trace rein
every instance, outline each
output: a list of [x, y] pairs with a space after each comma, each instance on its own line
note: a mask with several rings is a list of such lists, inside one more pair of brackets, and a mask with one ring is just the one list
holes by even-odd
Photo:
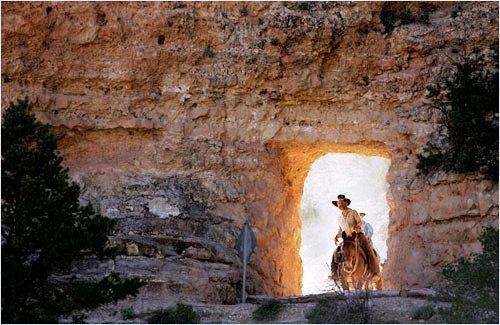
[[356, 270], [358, 265], [359, 259], [359, 253], [358, 255], [359, 249], [359, 241], [357, 236], [356, 235], [355, 244], [356, 249], [355, 258], [355, 262], [353, 267], [351, 271], [346, 270], [344, 263], [344, 261], [342, 262], [343, 266], [342, 268], [344, 272], [346, 272], [350, 277]]

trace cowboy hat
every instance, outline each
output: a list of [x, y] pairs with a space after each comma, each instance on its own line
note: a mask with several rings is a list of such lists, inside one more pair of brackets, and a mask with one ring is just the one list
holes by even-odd
[[[341, 199], [346, 201], [347, 202], [347, 206], [350, 205], [351, 202], [350, 199], [346, 198], [345, 195], [341, 194], [336, 197], [340, 200]], [[332, 204], [337, 207], [338, 207], [337, 202], [339, 201], [332, 201]]]

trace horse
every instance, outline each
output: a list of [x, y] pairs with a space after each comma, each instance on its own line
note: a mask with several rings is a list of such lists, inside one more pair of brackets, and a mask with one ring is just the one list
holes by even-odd
[[374, 276], [370, 271], [366, 254], [361, 244], [359, 237], [363, 234], [353, 233], [352, 237], [347, 237], [344, 232], [342, 235], [343, 241], [340, 251], [339, 260], [335, 261], [335, 252], [332, 258], [331, 269], [331, 279], [344, 290], [348, 290], [355, 289], [359, 290], [364, 289], [382, 289], [382, 279], [378, 276]]

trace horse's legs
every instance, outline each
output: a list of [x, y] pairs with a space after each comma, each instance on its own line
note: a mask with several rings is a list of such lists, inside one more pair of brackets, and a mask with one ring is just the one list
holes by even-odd
[[357, 267], [354, 273], [353, 274], [353, 278], [355, 281], [355, 288], [358, 290], [366, 289], [367, 287], [368, 280], [367, 275], [366, 265], [364, 260], [362, 256], [358, 256], [359, 262], [357, 263]]
[[373, 278], [370, 277], [367, 281], [368, 287], [369, 285], [369, 290], [373, 290], [377, 289], [375, 287], [374, 281], [373, 283]]
[[362, 277], [358, 277], [355, 281], [355, 286], [356, 290], [362, 290], [366, 282], [365, 278], [361, 276]]
[[366, 279], [366, 283], [365, 287], [370, 290], [381, 290], [382, 288], [382, 279], [380, 276], [376, 275], [368, 275]]
[[368, 271], [365, 276], [365, 289], [368, 290], [374, 290], [375, 288], [374, 283], [374, 276]]
[[382, 290], [382, 285], [383, 285], [382, 281], [382, 277], [378, 276], [379, 277], [375, 280], [374, 284], [376, 289], [378, 290]]
[[341, 276], [341, 283], [343, 290], [347, 290], [347, 292], [350, 288], [349, 282], [345, 275], [343, 276]]
[[364, 290], [370, 290], [370, 286], [369, 277], [365, 276], [363, 279], [361, 289]]

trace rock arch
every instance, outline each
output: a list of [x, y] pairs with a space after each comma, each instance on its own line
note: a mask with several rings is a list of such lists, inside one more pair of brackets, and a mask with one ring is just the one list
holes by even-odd
[[[276, 173], [276, 183], [283, 186], [282, 191], [277, 191], [280, 195], [269, 195], [272, 199], [268, 202], [270, 212], [276, 221], [273, 225], [281, 231], [276, 231], [273, 226], [260, 229], [258, 241], [265, 253], [260, 259], [273, 259], [276, 264], [274, 274], [267, 275], [263, 279], [272, 279], [271, 286], [279, 289], [273, 293], [281, 295], [296, 295], [301, 293], [302, 266], [299, 254], [300, 244], [300, 221], [299, 210], [304, 182], [311, 165], [318, 158], [328, 153], [355, 153], [372, 156], [378, 156], [390, 159], [391, 155], [381, 142], [343, 143], [320, 141], [316, 143], [308, 144], [295, 140], [292, 141], [270, 141], [265, 145], [271, 149], [277, 164]], [[271, 268], [263, 268], [261, 272], [265, 272]], [[272, 236], [277, 232], [278, 236]], [[274, 241], [280, 241], [279, 245]]]

